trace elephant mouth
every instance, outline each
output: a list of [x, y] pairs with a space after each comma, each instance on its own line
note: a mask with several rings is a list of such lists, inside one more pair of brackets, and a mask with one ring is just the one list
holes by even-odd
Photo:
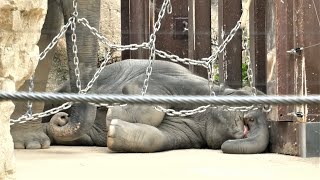
[[250, 129], [248, 125], [244, 125], [243, 130], [243, 138], [247, 138], [250, 131]]

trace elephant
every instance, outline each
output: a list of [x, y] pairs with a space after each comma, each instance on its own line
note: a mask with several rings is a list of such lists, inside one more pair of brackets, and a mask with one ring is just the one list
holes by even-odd
[[[72, 28], [68, 29], [65, 36], [66, 40], [68, 57], [69, 75], [71, 86], [71, 92], [78, 92], [76, 81], [74, 59], [73, 50], [77, 51], [78, 55], [79, 66], [80, 72], [90, 69], [94, 70], [97, 68], [98, 50], [98, 40], [89, 34], [91, 34], [89, 29], [79, 24], [76, 24], [76, 28], [77, 38], [72, 37]], [[41, 32], [41, 36], [38, 44], [40, 52], [44, 50], [59, 32], [62, 25], [67, 23], [70, 17], [72, 17], [74, 11], [73, 4], [73, 0], [48, 0], [48, 9], [45, 21]], [[11, 134], [13, 138], [15, 148], [39, 149], [40, 148], [49, 148], [50, 144], [50, 139], [44, 132], [42, 128], [41, 120], [37, 121], [32, 121], [22, 124], [17, 123], [11, 126]], [[78, 12], [80, 18], [84, 17], [89, 21], [91, 26], [92, 26], [99, 30], [100, 16], [100, 0], [76, 0]], [[49, 71], [55, 50], [54, 46], [47, 54], [44, 60], [40, 61], [36, 70], [34, 77], [34, 91], [45, 91]], [[10, 119], [16, 119], [26, 112], [27, 109], [25, 103], [15, 102], [15, 110]], [[80, 74], [80, 79], [82, 83], [82, 87], [89, 82], [88, 78], [92, 76], [94, 71], [89, 71], [85, 74]], [[35, 103], [33, 105], [33, 112], [36, 113], [43, 111], [43, 103]], [[18, 90], [23, 91], [28, 90], [28, 84], [26, 83]], [[72, 39], [76, 40], [77, 48], [74, 48]], [[95, 114], [96, 110], [92, 108], [90, 114]]]
[[[209, 107], [206, 111], [197, 113], [193, 115], [184, 117], [167, 115], [163, 112], [155, 110], [152, 105], [138, 105], [116, 106], [108, 108], [102, 107], [98, 108], [88, 103], [78, 103], [77, 108], [81, 110], [75, 113], [73, 108], [65, 112], [60, 112], [52, 116], [43, 118], [44, 129], [50, 138], [52, 144], [69, 145], [84, 145], [107, 146], [110, 150], [118, 152], [155, 152], [175, 149], [200, 148], [222, 149], [224, 153], [241, 153], [245, 154], [254, 153], [263, 153], [267, 147], [269, 140], [269, 134], [265, 115], [260, 109], [247, 112], [231, 111], [227, 111], [222, 107]], [[193, 74], [187, 69], [181, 65], [166, 61], [156, 60], [153, 64], [153, 71], [149, 81], [147, 95], [209, 95], [208, 80]], [[96, 86], [89, 91], [89, 93], [100, 94], [140, 94], [146, 77], [145, 72], [149, 62], [146, 60], [134, 60], [133, 59], [119, 62], [106, 66], [100, 75], [96, 82]], [[217, 95], [249, 95], [248, 91], [240, 89], [222, 88], [218, 85], [214, 85], [213, 89]], [[163, 107], [178, 110], [183, 110], [195, 108], [195, 106], [190, 104], [183, 104], [179, 105], [166, 105]], [[68, 81], [57, 91], [62, 93], [71, 91]], [[50, 103], [46, 103], [45, 109], [49, 109], [55, 107], [60, 104]], [[76, 114], [78, 118], [76, 122], [69, 114]], [[90, 112], [92, 108], [97, 108], [97, 113]]]

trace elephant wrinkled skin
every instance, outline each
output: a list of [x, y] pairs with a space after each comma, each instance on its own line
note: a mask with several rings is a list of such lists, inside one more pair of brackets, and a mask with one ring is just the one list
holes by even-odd
[[[88, 115], [85, 109], [89, 106], [85, 104], [78, 104], [78, 109], [82, 109], [78, 113], [69, 111], [58, 113], [51, 117], [43, 118], [45, 129], [53, 144], [74, 145], [87, 145], [108, 146], [112, 151], [127, 152], [152, 152], [185, 148], [204, 148], [221, 149], [226, 153], [259, 153], [264, 152], [268, 144], [269, 138], [265, 115], [259, 110], [248, 112], [225, 111], [220, 108], [216, 108], [210, 107], [204, 112], [190, 116], [184, 117], [169, 116], [162, 112], [157, 111], [150, 105], [128, 105], [123, 107], [117, 106], [108, 109], [102, 108], [98, 108], [93, 121], [88, 122], [84, 125], [70, 120], [68, 114], [76, 114], [80, 119]], [[206, 79], [195, 75], [185, 68], [177, 64], [165, 61], [156, 60], [153, 65], [153, 72], [150, 78], [147, 94], [162, 95], [209, 95], [208, 83]], [[96, 82], [96, 88], [91, 89], [89, 93], [102, 94], [140, 94], [145, 77], [145, 69], [149, 62], [145, 60], [125, 60], [108, 66], [104, 69]], [[247, 91], [226, 88], [222, 89], [218, 86], [214, 86], [214, 90], [217, 95], [248, 95]], [[191, 109], [196, 107], [191, 105], [181, 104], [182, 105], [170, 106], [165, 107], [177, 110]], [[58, 92], [70, 92], [69, 83], [65, 83]], [[58, 104], [46, 104], [45, 109], [56, 107]], [[76, 129], [82, 127], [81, 131]], [[69, 138], [78, 136], [78, 138]]]

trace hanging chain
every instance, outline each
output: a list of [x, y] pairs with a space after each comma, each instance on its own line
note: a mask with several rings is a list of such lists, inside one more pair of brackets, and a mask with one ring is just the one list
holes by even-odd
[[[26, 113], [27, 118], [28, 117], [32, 117], [33, 112], [32, 111], [33, 104], [32, 101], [28, 101], [27, 104], [27, 109], [28, 109]], [[32, 74], [32, 77], [27, 81], [29, 81], [29, 85], [28, 92], [31, 93], [33, 92], [34, 86], [34, 77]]]
[[[73, 16], [69, 18], [68, 22], [64, 25], [59, 33], [45, 49], [39, 56], [39, 60], [43, 60], [49, 51], [56, 45], [58, 41], [65, 33], [71, 25], [72, 34], [71, 39], [73, 43], [72, 49], [74, 56], [75, 74], [77, 78], [76, 85], [79, 90], [79, 93], [85, 94], [90, 90], [111, 57], [110, 50], [115, 49], [120, 51], [129, 50], [136, 50], [140, 48], [150, 49], [149, 63], [146, 70], [146, 79], [144, 80], [143, 87], [141, 91], [142, 95], [146, 94], [150, 77], [152, 73], [152, 67], [156, 54], [160, 57], [169, 59], [174, 62], [180, 62], [185, 64], [202, 66], [207, 68], [208, 74], [208, 83], [210, 95], [215, 96], [214, 87], [214, 73], [213, 66], [218, 57], [218, 54], [224, 52], [226, 45], [230, 42], [237, 32], [240, 27], [241, 23], [239, 20], [234, 27], [220, 45], [210, 57], [199, 60], [195, 60], [187, 58], [180, 58], [179, 56], [170, 54], [161, 50], [157, 50], [155, 46], [156, 38], [156, 34], [159, 30], [161, 26], [161, 21], [164, 17], [166, 12], [171, 15], [172, 11], [171, 0], [165, 0], [162, 5], [156, 22], [154, 25], [154, 31], [150, 36], [150, 40], [141, 44], [117, 45], [111, 43], [95, 28], [91, 26], [86, 18], [78, 18], [77, 0], [73, 0], [73, 7], [74, 9]], [[81, 90], [81, 84], [78, 53], [76, 29], [76, 23], [80, 23], [91, 30], [89, 31], [98, 38], [108, 49], [104, 60], [99, 68], [87, 85], [85, 89]], [[47, 111], [41, 113], [33, 114], [30, 110], [28, 115], [24, 115], [16, 120], [11, 120], [12, 124], [18, 122], [23, 123], [27, 121], [37, 119], [51, 115], [71, 107], [73, 103], [69, 102]], [[172, 109], [166, 109], [160, 106], [156, 106], [155, 109], [164, 112], [169, 115], [174, 116], [178, 115], [181, 116], [187, 116], [202, 112], [211, 106], [209, 105], [205, 106], [201, 106], [192, 110], [186, 110], [176, 111]], [[246, 111], [258, 108], [253, 106], [247, 107], [234, 107], [224, 106], [223, 110], [242, 111]], [[250, 64], [250, 59], [248, 59], [248, 79], [250, 83], [253, 78], [252, 68], [249, 68]], [[99, 105], [110, 107], [114, 105], [121, 106], [125, 106], [126, 104], [121, 105], [115, 104], [111, 105], [107, 104], [101, 104]], [[32, 104], [28, 102], [28, 108], [32, 108]], [[265, 108], [263, 109], [270, 110]]]
[[63, 26], [58, 34], [59, 35], [56, 35], [46, 48], [40, 53], [39, 57], [39, 61], [43, 60], [46, 56], [49, 51], [58, 43], [59, 39], [61, 39], [65, 34], [67, 30], [70, 26], [71, 24], [72, 18], [73, 17], [69, 18], [68, 23]]
[[73, 10], [74, 8], [73, 15], [74, 17], [78, 17], [78, 11], [77, 7], [78, 3], [77, 0], [73, 0]]
[[80, 93], [81, 91], [81, 82], [80, 75], [79, 62], [78, 53], [77, 42], [76, 27], [76, 23], [77, 17], [73, 17], [71, 25], [72, 35], [71, 34], [71, 39], [73, 43], [72, 50], [74, 55], [73, 60], [73, 61], [75, 68], [75, 72], [74, 72], [76, 76], [76, 85]]
[[172, 13], [172, 9], [171, 2], [170, 0], [165, 0], [162, 5], [159, 13], [158, 18], [154, 26], [154, 30], [152, 34], [150, 36], [149, 46], [150, 50], [149, 62], [148, 66], [146, 70], [146, 79], [144, 80], [143, 87], [141, 91], [141, 92], [143, 96], [146, 94], [148, 87], [149, 80], [152, 73], [152, 66], [155, 59], [155, 48], [156, 34], [159, 30], [161, 26], [161, 21], [164, 17], [166, 11], [166, 9], [168, 14]]
[[24, 123], [33, 120], [35, 120], [55, 114], [63, 110], [69, 109], [72, 105], [74, 103], [68, 102], [60, 106], [43, 112], [41, 113], [32, 114], [32, 116], [28, 117], [30, 116], [24, 115], [22, 116], [16, 120], [11, 119], [10, 122], [11, 126], [12, 125], [15, 123]]
[[89, 82], [90, 83], [88, 83], [86, 88], [82, 90], [81, 91], [82, 94], [86, 94], [92, 87], [94, 83], [98, 78], [100, 75], [102, 71], [106, 66], [108, 62], [112, 57], [111, 58], [111, 53], [110, 51], [106, 51], [105, 58], [104, 56], [104, 60], [101, 64], [99, 68], [95, 73], [93, 77]]
[[247, 66], [247, 76], [249, 84], [250, 87], [252, 92], [253, 96], [256, 96], [257, 92], [257, 90], [254, 86], [254, 77], [253, 69], [251, 61], [250, 52], [250, 41], [249, 34], [247, 29], [246, 28], [243, 32], [243, 46], [244, 54], [243, 58], [245, 59], [245, 62]]
[[231, 41], [236, 34], [239, 29], [241, 25], [241, 21], [239, 20], [236, 24], [234, 28], [230, 31], [229, 35], [226, 37], [222, 43], [217, 49], [209, 58], [204, 58], [208, 61], [206, 62], [209, 63], [212, 61], [215, 61], [220, 53], [224, 52], [225, 49], [227, 44]]

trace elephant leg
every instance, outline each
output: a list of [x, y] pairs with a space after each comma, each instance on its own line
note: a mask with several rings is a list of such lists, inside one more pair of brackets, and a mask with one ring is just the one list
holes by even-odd
[[139, 123], [131, 123], [121, 120], [115, 119], [111, 121], [108, 133], [107, 142], [108, 148], [113, 151], [122, 152], [155, 152], [167, 150], [186, 148], [200, 148], [206, 146], [203, 140], [194, 127], [195, 126], [186, 121], [168, 121], [166, 120], [157, 127]]
[[[157, 111], [154, 107], [154, 105], [128, 105], [123, 107], [117, 106], [108, 109], [107, 118], [106, 116], [107, 124], [107, 128], [110, 123], [112, 119], [120, 119], [127, 122], [136, 123], [140, 123], [150, 125], [156, 127], [161, 123], [165, 116], [164, 112]], [[141, 86], [143, 83], [144, 77], [142, 78], [130, 83], [123, 87], [122, 92], [124, 94], [140, 94], [141, 92]], [[150, 85], [148, 90], [152, 93], [157, 92], [156, 94], [167, 94], [164, 92], [162, 92], [161, 88], [158, 87], [154, 85]], [[170, 106], [164, 106], [163, 107], [167, 108]]]
[[[40, 120], [35, 120], [27, 123], [21, 124], [17, 123], [11, 127], [11, 132], [13, 139], [15, 148], [23, 148], [32, 149], [45, 148], [49, 148], [50, 144], [50, 141], [47, 135], [44, 132]], [[61, 11], [57, 4], [55, 0], [49, 0], [48, 5], [48, 10], [45, 22], [43, 27], [41, 36], [38, 45], [41, 53], [45, 48], [52, 40], [58, 33], [61, 27], [62, 19]], [[45, 91], [48, 77], [49, 71], [54, 54], [56, 48], [53, 48], [42, 61], [40, 61], [34, 75], [34, 91], [38, 91], [42, 92]], [[25, 113], [27, 110], [26, 102], [15, 102], [15, 110], [11, 117], [12, 119], [16, 119]], [[37, 102], [33, 102], [33, 113], [42, 112], [43, 108], [43, 103]], [[28, 91], [29, 84], [27, 82], [18, 90], [23, 91]]]
[[107, 141], [108, 147], [110, 150], [118, 152], [154, 152], [162, 150], [166, 140], [166, 136], [157, 128], [149, 125], [138, 123], [132, 123], [116, 119], [113, 119], [111, 122], [108, 133]]
[[155, 110], [153, 106], [151, 105], [128, 105], [124, 107], [116, 106], [108, 109], [108, 110], [106, 118], [107, 124], [107, 128], [113, 118], [114, 119], [120, 119], [127, 122], [136, 123], [140, 123], [150, 125], [155, 127], [159, 125], [162, 121], [165, 115], [165, 113]]

